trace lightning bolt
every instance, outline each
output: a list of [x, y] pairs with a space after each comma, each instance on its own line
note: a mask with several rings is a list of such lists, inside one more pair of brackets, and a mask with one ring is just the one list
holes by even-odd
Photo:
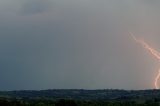
[[[140, 44], [147, 50], [149, 51], [149, 53], [153, 55], [157, 60], [160, 60], [160, 53], [147, 44], [146, 42], [140, 39], [137, 39], [131, 32], [130, 34], [135, 41]], [[155, 79], [154, 86], [155, 84], [155, 89], [159, 89], [158, 82], [158, 81], [160, 77], [160, 68], [158, 72], [158, 73]]]

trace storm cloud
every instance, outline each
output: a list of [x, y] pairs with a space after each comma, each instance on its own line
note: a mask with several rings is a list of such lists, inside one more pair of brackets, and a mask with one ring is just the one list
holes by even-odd
[[160, 48], [159, 37], [160, 16], [159, 11], [160, 2], [157, 0], [148, 1], [150, 0], [120, 0], [122, 1], [114, 0], [102, 0], [100, 1], [94, 0], [21, 0], [1, 0], [0, 3], [0, 71], [0, 78], [1, 90], [33, 89], [73, 88], [86, 89], [107, 89], [111, 88], [128, 89], [146, 89], [153, 88], [153, 83], [156, 72], [156, 68], [159, 64], [149, 54], [133, 41], [128, 32], [133, 32], [138, 37], [142, 37], [156, 48]]

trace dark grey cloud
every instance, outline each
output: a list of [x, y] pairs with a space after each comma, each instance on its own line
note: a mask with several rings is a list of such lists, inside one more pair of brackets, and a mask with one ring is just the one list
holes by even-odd
[[158, 49], [159, 39], [158, 35], [159, 33], [159, 7], [155, 8], [151, 8], [158, 4], [157, 2], [150, 4], [144, 1], [134, 0], [129, 1], [125, 0], [120, 1], [114, 0], [101, 1], [91, 0], [66, 0], [15, 0], [14, 2], [11, 0], [7, 1], [3, 0], [0, 3], [0, 74], [0, 85], [2, 85], [0, 89], [4, 90], [23, 89], [37, 89], [60, 88], [85, 88], [89, 89], [106, 88], [139, 89], [153, 88], [152, 82], [157, 72], [155, 68], [157, 65], [156, 61], [144, 50], [132, 40], [128, 34], [128, 31], [132, 31], [138, 37], [142, 37]]
[[52, 2], [49, 1], [51, 0], [44, 0], [46, 1], [42, 0], [29, 0], [25, 1], [23, 4], [22, 2], [22, 6], [20, 10], [20, 14], [25, 15], [31, 15], [45, 12], [46, 11], [52, 6]]

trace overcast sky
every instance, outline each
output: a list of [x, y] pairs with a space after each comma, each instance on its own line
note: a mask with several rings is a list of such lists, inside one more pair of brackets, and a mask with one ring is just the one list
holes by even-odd
[[160, 62], [153, 57], [130, 37], [129, 32], [134, 33], [137, 38], [142, 38], [156, 49], [160, 51], [160, 4], [160, 0], [0, 0], [0, 86], [0, 90], [40, 89], [65, 89], [63, 88], [72, 89], [148, 89], [154, 88], [154, 80], [160, 66]]

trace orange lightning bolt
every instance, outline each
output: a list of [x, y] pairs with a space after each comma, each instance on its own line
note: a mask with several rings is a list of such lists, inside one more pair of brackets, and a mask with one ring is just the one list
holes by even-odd
[[[139, 43], [146, 49], [158, 60], [160, 60], [160, 53], [159, 52], [155, 50], [144, 41], [136, 38], [131, 32], [130, 34], [135, 41]], [[159, 89], [158, 82], [158, 81], [160, 77], [160, 70], [159, 68], [158, 74], [155, 79], [155, 80], [154, 84], [156, 89]]]

